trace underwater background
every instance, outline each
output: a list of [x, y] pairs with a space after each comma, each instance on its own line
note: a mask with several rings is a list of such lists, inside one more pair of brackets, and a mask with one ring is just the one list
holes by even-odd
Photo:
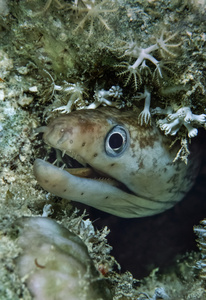
[[[204, 264], [197, 264], [204, 257], [205, 245], [198, 247], [193, 227], [206, 217], [206, 167], [205, 163], [206, 63], [206, 2], [202, 0], [169, 1], [153, 0], [144, 1], [108, 0], [27, 0], [15, 1], [0, 0], [0, 222], [0, 299], [195, 299], [206, 299]], [[33, 173], [33, 163], [36, 158], [41, 158], [53, 163], [59, 154], [43, 142], [42, 135], [37, 133], [34, 129], [47, 125], [51, 118], [90, 106], [94, 108], [104, 106], [137, 112], [137, 119], [142, 126], [148, 127], [151, 121], [160, 128], [162, 135], [168, 135], [172, 143], [179, 143], [179, 150], [174, 158], [188, 163], [190, 145], [197, 145], [203, 152], [199, 174], [193, 187], [183, 200], [167, 211], [155, 216], [136, 219], [123, 219], [75, 202], [69, 202], [46, 192], [38, 184]], [[173, 114], [186, 107], [200, 119], [194, 125], [194, 136], [189, 134], [186, 122], [180, 118], [180, 127], [169, 136], [173, 129], [166, 110], [162, 116], [154, 111], [158, 107], [165, 109], [170, 106]], [[49, 249], [56, 249], [46, 269], [39, 255], [46, 259]], [[150, 91], [152, 100], [148, 108], [144, 103], [146, 86]], [[155, 45], [154, 49], [138, 63], [140, 52]], [[60, 163], [76, 167], [80, 166], [73, 159], [64, 158]], [[72, 243], [72, 250], [58, 239], [58, 234]], [[61, 267], [67, 264], [75, 267], [70, 272]], [[61, 279], [61, 275], [67, 279], [57, 284], [56, 276]], [[117, 93], [107, 93], [112, 87], [117, 87]], [[100, 98], [99, 91], [104, 91], [105, 99]], [[39, 288], [38, 279], [46, 282]], [[162, 125], [162, 119], [168, 125], [167, 130]], [[66, 282], [73, 282], [71, 291]], [[140, 114], [146, 107], [148, 113]], [[47, 226], [52, 226], [52, 234]], [[74, 272], [79, 268], [82, 273]], [[55, 236], [51, 241], [49, 235]], [[49, 225], [48, 216], [52, 219]]]

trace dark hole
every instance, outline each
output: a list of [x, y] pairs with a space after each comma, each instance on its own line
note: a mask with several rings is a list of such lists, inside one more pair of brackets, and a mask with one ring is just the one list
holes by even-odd
[[113, 149], [117, 149], [121, 147], [123, 143], [123, 139], [122, 135], [119, 134], [119, 133], [115, 133], [112, 135], [111, 136], [109, 140], [109, 146]]

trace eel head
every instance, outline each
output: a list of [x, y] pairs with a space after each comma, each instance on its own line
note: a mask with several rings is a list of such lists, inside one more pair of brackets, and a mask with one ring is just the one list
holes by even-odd
[[[138, 125], [136, 113], [130, 111], [123, 112], [116, 109], [107, 109], [81, 110], [56, 118], [47, 126], [42, 129], [44, 141], [50, 146], [60, 150], [83, 165], [89, 167], [85, 172], [90, 178], [76, 172], [63, 170], [38, 158], [34, 164], [34, 173], [39, 184], [46, 190], [56, 195], [66, 199], [80, 202], [121, 217], [139, 217], [151, 215], [162, 212], [172, 206], [183, 197], [193, 184], [198, 168], [198, 160], [194, 155], [187, 167], [183, 162], [171, 163], [177, 152], [177, 148], [169, 149], [170, 140], [161, 134], [154, 124], [152, 127], [143, 127]], [[91, 168], [96, 174], [90, 173]]]

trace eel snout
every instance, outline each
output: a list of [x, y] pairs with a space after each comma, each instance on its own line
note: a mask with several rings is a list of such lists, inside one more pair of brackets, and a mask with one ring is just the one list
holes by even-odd
[[[65, 186], [66, 182], [65, 178], [67, 178], [72, 175], [61, 169], [60, 169], [53, 165], [45, 161], [40, 159], [36, 159], [34, 163], [34, 174], [39, 184], [46, 190], [57, 195], [61, 192], [65, 190]], [[68, 173], [66, 177], [64, 173]]]

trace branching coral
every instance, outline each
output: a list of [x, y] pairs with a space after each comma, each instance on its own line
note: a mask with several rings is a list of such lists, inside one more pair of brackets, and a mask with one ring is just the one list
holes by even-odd
[[144, 93], [137, 93], [136, 97], [135, 98], [139, 100], [141, 99], [145, 99], [144, 108], [142, 112], [140, 114], [138, 118], [138, 120], [141, 126], [145, 124], [146, 125], [151, 125], [151, 119], [150, 108], [151, 98], [151, 94], [146, 86], [144, 88]]
[[58, 86], [55, 85], [55, 90], [63, 91], [66, 95], [70, 95], [67, 105], [56, 108], [54, 111], [60, 111], [63, 113], [70, 113], [72, 110], [74, 106], [82, 108], [84, 107], [84, 103], [86, 103], [82, 100], [85, 94], [88, 98], [88, 95], [83, 84], [79, 82], [73, 83], [68, 83], [66, 82], [64, 87]]
[[[61, 113], [69, 113], [72, 111], [74, 107], [77, 109], [94, 109], [102, 105], [112, 106], [113, 107], [120, 108], [124, 106], [124, 102], [121, 102], [120, 99], [122, 95], [122, 89], [118, 86], [112, 86], [108, 91], [103, 89], [99, 90], [98, 88], [96, 89], [93, 98], [94, 96], [95, 101], [87, 106], [85, 104], [89, 103], [88, 102], [87, 100], [84, 100], [84, 95], [89, 96], [86, 91], [84, 86], [82, 83], [76, 82], [78, 83], [66, 83], [64, 87], [60, 86], [54, 85], [54, 90], [62, 91], [62, 92], [67, 94], [65, 95], [70, 95], [67, 105], [55, 108], [53, 111], [61, 111]], [[117, 101], [112, 101], [115, 100]]]
[[128, 62], [122, 62], [115, 67], [117, 67], [122, 69], [123, 70], [118, 73], [119, 76], [127, 76], [125, 80], [124, 86], [128, 85], [128, 84], [132, 79], [134, 84], [135, 90], [137, 90], [139, 85], [142, 83], [141, 73], [140, 71], [133, 68], [131, 66]]
[[[188, 160], [188, 158], [190, 154], [190, 152], [188, 148], [188, 139], [182, 137], [180, 143], [181, 141], [181, 147], [177, 153], [174, 159], [173, 158], [173, 162], [175, 162], [179, 160], [179, 159], [182, 160], [187, 166]], [[174, 144], [177, 140], [177, 139], [172, 143]]]
[[159, 39], [157, 39], [157, 41], [156, 45], [157, 45], [159, 50], [160, 50], [161, 55], [163, 58], [167, 56], [167, 55], [171, 57], [176, 57], [177, 55], [173, 52], [168, 49], [172, 48], [176, 48], [180, 46], [181, 44], [181, 42], [180, 42], [177, 44], [168, 44], [168, 42], [172, 40], [176, 37], [177, 33], [177, 32], [170, 36], [164, 40], [164, 32], [163, 30]]
[[89, 37], [93, 34], [94, 28], [94, 23], [95, 23], [97, 19], [107, 30], [111, 30], [111, 29], [106, 20], [101, 14], [103, 14], [117, 11], [117, 8], [110, 9], [108, 8], [104, 8], [104, 5], [112, 2], [108, 0], [100, 1], [102, 0], [75, 0], [70, 3], [66, 3], [68, 2], [63, 3], [59, 0], [47, 0], [46, 3], [40, 12], [35, 13], [36, 16], [40, 15], [48, 11], [52, 4], [53, 3], [58, 10], [70, 10], [74, 12], [76, 17], [79, 21], [79, 23], [75, 29], [74, 28], [74, 33], [83, 28], [89, 23]]
[[117, 8], [111, 9], [103, 8], [103, 7], [106, 3], [110, 3], [112, 1], [107, 0], [96, 2], [98, 1], [92, 0], [82, 0], [80, 1], [78, 0], [76, 4], [76, 9], [77, 17], [79, 17], [83, 16], [78, 25], [75, 29], [74, 32], [75, 32], [82, 28], [88, 23], [90, 23], [89, 28], [89, 37], [93, 34], [94, 28], [94, 23], [95, 19], [99, 20], [99, 21], [107, 30], [111, 29], [107, 23], [107, 21], [100, 15], [103, 13], [107, 13], [114, 12], [118, 9]]
[[155, 72], [158, 73], [159, 77], [163, 78], [162, 69], [164, 68], [164, 64], [160, 61], [155, 58], [152, 53], [158, 49], [163, 59], [167, 56], [174, 57], [177, 55], [169, 49], [172, 48], [178, 48], [181, 43], [175, 44], [169, 44], [167, 43], [176, 37], [177, 33], [175, 33], [168, 38], [164, 39], [164, 30], [160, 37], [154, 45], [144, 48], [139, 47], [135, 41], [128, 43], [123, 47], [125, 49], [123, 56], [128, 56], [136, 59], [133, 64], [130, 65], [128, 62], [122, 62], [116, 66], [125, 69], [118, 74], [121, 75], [129, 74], [125, 84], [126, 86], [133, 76], [135, 89], [139, 88], [138, 87], [138, 81], [141, 81], [141, 74], [146, 72], [144, 70], [149, 68], [146, 64], [146, 61], [150, 61], [155, 67]]
[[[117, 107], [118, 108], [122, 107], [123, 104], [119, 101], [122, 95], [122, 89], [118, 86], [112, 86], [108, 91], [103, 89], [99, 90], [97, 89], [95, 92], [94, 97], [95, 101], [85, 108], [90, 109], [94, 109], [101, 105], [101, 104], [109, 106]], [[111, 99], [114, 99], [118, 101], [111, 101]]]
[[152, 111], [152, 114], [163, 114], [167, 115], [167, 117], [163, 119], [157, 120], [157, 124], [163, 132], [164, 131], [165, 135], [174, 135], [178, 132], [183, 124], [186, 128], [188, 132], [188, 137], [190, 138], [195, 137], [198, 133], [198, 129], [194, 128], [191, 124], [192, 123], [197, 123], [201, 125], [206, 123], [206, 114], [197, 115], [192, 113], [190, 107], [183, 107], [174, 112], [173, 111], [171, 107], [169, 107], [166, 109], [162, 109], [158, 107]]
[[43, 217], [47, 217], [53, 213], [52, 205], [50, 204], [45, 204], [43, 208], [42, 218]]

